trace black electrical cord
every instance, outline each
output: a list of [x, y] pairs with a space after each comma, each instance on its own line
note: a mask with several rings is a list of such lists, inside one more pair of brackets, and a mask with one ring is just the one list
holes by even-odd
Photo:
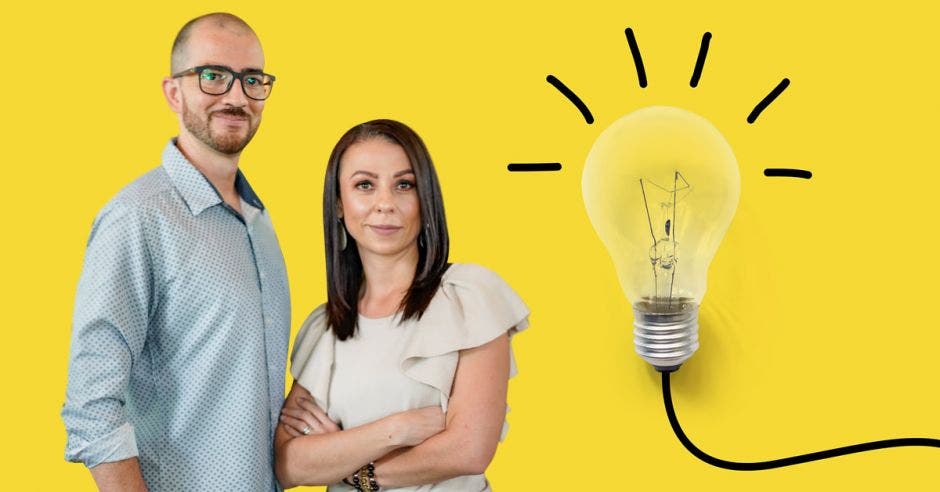
[[794, 465], [861, 452], [887, 448], [913, 446], [940, 447], [940, 440], [928, 438], [906, 438], [890, 439], [852, 445], [795, 456], [766, 461], [754, 462], [733, 462], [714, 457], [696, 447], [686, 435], [679, 424], [672, 401], [669, 371], [662, 371], [662, 380], [663, 398], [668, 419], [676, 436], [689, 452], [702, 461], [716, 467], [739, 471], [754, 471], [771, 469]]

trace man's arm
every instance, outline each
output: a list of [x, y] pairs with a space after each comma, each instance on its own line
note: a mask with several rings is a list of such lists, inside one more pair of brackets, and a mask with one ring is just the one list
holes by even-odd
[[137, 458], [131, 458], [119, 461], [103, 463], [89, 469], [100, 492], [146, 492], [147, 490], [140, 471], [139, 463]]
[[138, 214], [129, 208], [111, 204], [97, 217], [87, 246], [85, 260], [77, 291], [74, 311], [66, 399], [61, 413], [67, 430], [66, 460], [85, 463], [101, 487], [143, 484], [137, 458], [138, 453], [133, 426], [126, 420], [125, 400], [132, 367], [141, 353], [146, 335], [152, 299], [152, 267], [142, 225]]

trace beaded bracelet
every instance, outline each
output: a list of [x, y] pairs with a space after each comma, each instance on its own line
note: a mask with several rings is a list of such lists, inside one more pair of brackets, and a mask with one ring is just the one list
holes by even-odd
[[342, 482], [350, 486], [355, 488], [357, 492], [363, 492], [361, 488], [358, 484], [358, 476], [354, 475], [353, 474], [353, 479], [357, 482], [355, 483], [351, 482], [348, 478], [343, 478]]
[[352, 475], [352, 482], [345, 478], [344, 477], [343, 482], [355, 488], [357, 492], [377, 492], [380, 490], [380, 486], [375, 478], [375, 469], [374, 462], [371, 462], [360, 468], [357, 472]]
[[[364, 467], [365, 469], [366, 478], [368, 478], [369, 490], [376, 492], [380, 491], [380, 487], [375, 477], [375, 469], [374, 462], [370, 462]], [[364, 470], [360, 469], [360, 475], [361, 477]]]

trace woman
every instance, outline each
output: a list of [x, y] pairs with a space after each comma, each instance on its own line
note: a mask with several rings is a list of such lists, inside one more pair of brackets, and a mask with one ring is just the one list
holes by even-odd
[[324, 228], [329, 299], [306, 319], [295, 341], [290, 368], [295, 381], [285, 402], [275, 439], [277, 476], [283, 486], [331, 484], [330, 491], [375, 490], [416, 491], [489, 491], [484, 474], [505, 429], [507, 381], [514, 373], [509, 337], [527, 326], [528, 310], [516, 294], [497, 275], [477, 265], [447, 263], [449, 242], [440, 188], [432, 162], [421, 138], [403, 123], [377, 119], [352, 128], [339, 140], [330, 157], [324, 184]]

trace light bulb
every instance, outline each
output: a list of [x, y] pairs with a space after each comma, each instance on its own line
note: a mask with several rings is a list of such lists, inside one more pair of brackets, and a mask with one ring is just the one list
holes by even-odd
[[637, 353], [659, 371], [674, 371], [698, 349], [698, 308], [706, 290], [708, 267], [733, 217], [740, 196], [740, 175], [732, 149], [717, 129], [703, 117], [676, 107], [654, 106], [634, 111], [613, 122], [596, 140], [587, 158], [582, 177], [583, 200], [592, 224], [612, 257], [622, 289], [634, 310], [634, 340]]

